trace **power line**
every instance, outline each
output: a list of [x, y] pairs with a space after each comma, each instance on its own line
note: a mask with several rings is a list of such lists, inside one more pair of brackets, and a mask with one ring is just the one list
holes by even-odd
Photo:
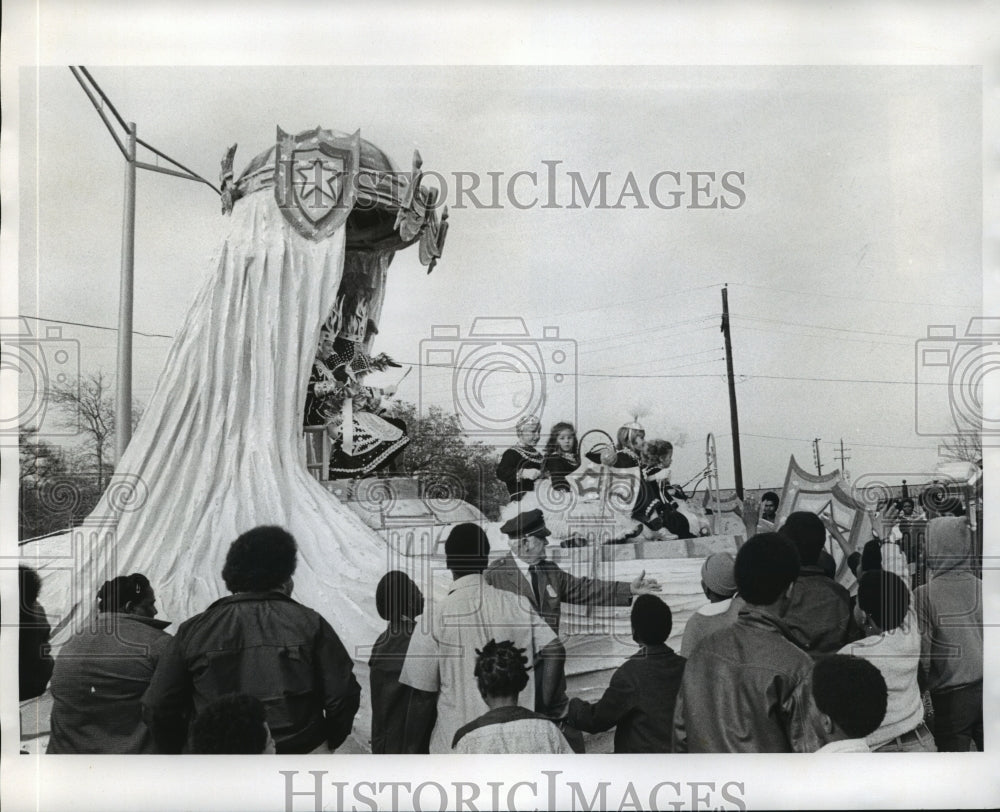
[[838, 341], [846, 341], [855, 343], [872, 344], [878, 344], [886, 346], [905, 347], [913, 347], [914, 338], [907, 341], [894, 342], [877, 340], [873, 338], [865, 339], [842, 336], [831, 337], [828, 335], [812, 335], [796, 331], [779, 330], [765, 327], [757, 327], [746, 325], [740, 325], [740, 329], [767, 333], [793, 336], [830, 341], [833, 337]]
[[814, 382], [880, 384], [893, 385], [924, 386], [929, 385], [952, 386], [952, 383], [945, 381], [938, 382], [928, 381], [877, 380], [873, 379], [827, 378], [816, 377], [784, 376], [761, 374], [747, 374], [739, 376], [745, 380], [762, 379], [803, 381]]
[[[707, 285], [678, 290], [673, 290], [656, 296], [648, 297], [645, 301], [655, 301], [666, 298], [673, 298], [687, 293], [719, 287], [723, 283], [715, 283]], [[627, 307], [632, 305], [630, 304], [620, 303], [616, 303], [578, 310], [566, 311], [562, 313], [548, 314], [543, 318], [554, 318], [566, 315], [574, 315], [610, 309], [617, 307]]]
[[793, 326], [840, 332], [844, 332], [867, 335], [907, 338], [912, 340], [916, 340], [915, 336], [904, 334], [899, 334], [877, 331], [869, 331], [846, 328], [831, 327], [817, 324], [808, 324], [789, 322], [778, 319], [772, 319], [755, 316], [747, 316], [735, 314], [736, 318], [780, 324], [788, 326]]
[[[19, 314], [18, 317], [35, 321], [62, 324], [114, 332], [118, 332], [118, 329], [106, 326], [60, 319], [50, 318]], [[144, 332], [136, 330], [131, 330], [132, 334], [139, 335], [146, 337], [157, 338], [173, 339], [174, 336], [162, 334]]]
[[813, 291], [802, 291], [773, 286], [734, 282], [730, 285], [757, 289], [778, 291], [808, 297], [817, 297], [851, 301], [883, 303], [888, 304], [898, 304], [931, 307], [946, 307], [962, 309], [982, 310], [980, 305], [962, 305], [939, 302], [920, 302], [895, 299], [881, 299], [869, 297], [837, 295]]
[[[933, 447], [925, 446], [911, 446], [891, 444], [869, 443], [854, 442], [855, 446], [879, 448], [888, 448], [906, 450], [913, 450], [930, 451], [935, 449]], [[756, 434], [752, 433], [741, 432], [741, 436], [746, 436], [764, 439], [772, 439], [808, 443], [812, 443], [813, 439], [806, 438]], [[719, 437], [728, 435], [715, 435]]]
[[[950, 382], [913, 381], [785, 376], [746, 373], [738, 375], [742, 382], [757, 379], [788, 380], [833, 383], [855, 383], [921, 386], [927, 385], [950, 386]], [[562, 375], [568, 377], [583, 377], [637, 379], [721, 377], [721, 373], [673, 375], [657, 374], [631, 375], [591, 373], [579, 372], [575, 373], [558, 371], [508, 369], [503, 372], [522, 374]], [[116, 328], [81, 322], [19, 314], [21, 318], [116, 332]], [[407, 365], [426, 368], [468, 372], [469, 371], [492, 371], [487, 367], [471, 367], [436, 364], [426, 364], [414, 361], [402, 362]], [[174, 336], [133, 330], [133, 334], [154, 338], [174, 339]], [[699, 328], [690, 332], [696, 332], [703, 328]], [[672, 358], [685, 357], [681, 355]]]

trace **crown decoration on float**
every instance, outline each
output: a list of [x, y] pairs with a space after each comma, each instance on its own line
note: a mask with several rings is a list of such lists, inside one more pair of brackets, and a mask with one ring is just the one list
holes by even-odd
[[638, 403], [634, 403], [627, 412], [631, 415], [632, 420], [625, 423], [621, 427], [636, 431], [644, 431], [644, 428], [640, 420], [648, 415], [651, 410], [648, 404]]
[[263, 190], [271, 190], [284, 216], [300, 235], [311, 240], [324, 240], [347, 221], [346, 249], [350, 251], [398, 250], [418, 242], [420, 261], [431, 273], [442, 253], [448, 227], [448, 210], [446, 205], [438, 218], [438, 190], [421, 186], [423, 159], [415, 149], [410, 173], [397, 172], [385, 152], [360, 136], [360, 129], [351, 135], [318, 127], [292, 136], [278, 127], [275, 145], [254, 158], [235, 181], [232, 165], [237, 145], [230, 147], [222, 159], [222, 214], [229, 214], [238, 199]]

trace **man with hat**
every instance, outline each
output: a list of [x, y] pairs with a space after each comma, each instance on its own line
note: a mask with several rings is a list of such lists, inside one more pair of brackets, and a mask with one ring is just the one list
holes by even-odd
[[482, 577], [487, 567], [490, 545], [485, 533], [477, 524], [465, 523], [453, 528], [445, 543], [446, 564], [454, 579], [448, 594], [435, 608], [430, 629], [415, 631], [408, 648], [399, 681], [421, 692], [437, 694], [437, 717], [430, 741], [429, 753], [451, 753], [455, 733], [463, 726], [490, 710], [479, 692], [475, 678], [476, 650], [483, 649], [490, 640], [509, 641], [526, 651], [533, 668], [528, 674], [544, 683], [536, 687], [529, 682], [528, 689], [520, 693], [520, 703], [542, 714], [552, 705], [563, 676], [564, 648], [549, 625], [534, 611], [526, 619], [524, 607], [516, 596], [492, 587]]
[[519, 514], [500, 527], [501, 532], [510, 537], [510, 553], [491, 564], [485, 575], [487, 583], [495, 587], [527, 598], [530, 604], [558, 634], [562, 602], [587, 605], [629, 606], [635, 595], [661, 591], [661, 587], [655, 579], [645, 577], [645, 571], [630, 583], [605, 581], [593, 578], [573, 576], [546, 558], [547, 538], [550, 534], [541, 510], [534, 509]]
[[701, 640], [718, 630], [734, 623], [744, 602], [736, 595], [737, 589], [734, 572], [735, 560], [731, 553], [724, 552], [710, 554], [705, 560], [701, 569], [701, 584], [705, 595], [710, 601], [692, 614], [685, 626], [680, 649], [681, 656], [688, 657]]
[[[501, 531], [510, 538], [510, 553], [492, 563], [485, 574], [486, 583], [517, 596], [522, 615], [526, 608], [540, 615], [558, 635], [562, 602], [587, 605], [629, 606], [635, 595], [660, 591], [661, 587], [655, 579], [645, 577], [645, 571], [630, 583], [606, 581], [593, 578], [574, 576], [546, 558], [548, 530], [541, 510], [533, 509], [519, 514], [501, 526]], [[575, 751], [583, 752], [583, 736], [577, 731], [564, 727], [563, 732]], [[554, 700], [554, 710], [567, 706], [565, 675], [560, 673], [559, 694]], [[528, 600], [527, 608], [522, 599]]]

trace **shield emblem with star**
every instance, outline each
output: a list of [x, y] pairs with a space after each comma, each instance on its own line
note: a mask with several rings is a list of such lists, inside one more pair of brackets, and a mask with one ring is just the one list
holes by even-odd
[[357, 187], [356, 181], [360, 160], [360, 130], [349, 136], [339, 136], [331, 131], [318, 128], [295, 136], [285, 133], [279, 126], [275, 154], [275, 195], [277, 203], [286, 219], [302, 236], [315, 241], [326, 239], [342, 226], [353, 208]]

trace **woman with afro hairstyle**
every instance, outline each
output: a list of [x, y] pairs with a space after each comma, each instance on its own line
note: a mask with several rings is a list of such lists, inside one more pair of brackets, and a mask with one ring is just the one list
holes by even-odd
[[477, 650], [477, 660], [474, 672], [479, 691], [491, 710], [457, 730], [452, 745], [455, 752], [466, 754], [569, 754], [574, 752], [554, 721], [544, 716], [528, 710], [518, 705], [518, 696], [528, 683], [526, 651], [507, 640], [498, 643], [492, 638], [481, 650]]

